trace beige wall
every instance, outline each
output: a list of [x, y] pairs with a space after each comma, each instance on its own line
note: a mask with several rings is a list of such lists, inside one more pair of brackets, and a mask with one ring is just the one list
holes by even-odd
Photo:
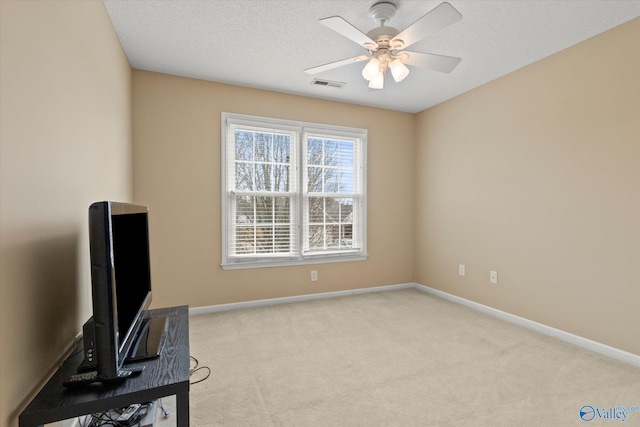
[[[635, 353], [640, 354], [640, 129], [640, 60], [638, 19], [422, 113], [413, 115], [139, 71], [131, 71], [101, 2], [0, 1], [0, 425], [17, 426], [17, 413], [69, 344], [90, 312], [86, 209], [93, 200], [132, 200], [150, 205], [155, 306], [182, 304], [200, 306], [415, 281]], [[224, 111], [369, 129], [369, 261], [224, 272], [220, 267], [220, 114]], [[500, 273], [498, 286], [487, 284], [490, 268]], [[467, 277], [456, 276], [459, 262], [467, 265]], [[317, 269], [320, 281], [311, 284], [308, 271]], [[131, 124], [135, 143], [131, 151]]]
[[[412, 163], [415, 117], [410, 114], [333, 102], [135, 70], [133, 80], [134, 144], [134, 198], [150, 206], [151, 255], [155, 306], [179, 304], [200, 306], [411, 282], [413, 265], [413, 172]], [[275, 268], [226, 271], [221, 270], [220, 175], [220, 112], [229, 112], [368, 129], [368, 250], [370, 254], [368, 261]], [[319, 282], [310, 282], [310, 270], [318, 270]]]
[[92, 201], [109, 198], [126, 199], [131, 196], [131, 70], [102, 3], [94, 1], [4, 1], [0, 2], [0, 174], [0, 426], [18, 426], [17, 418], [26, 401], [70, 345], [82, 324], [90, 315], [90, 282], [87, 229], [87, 208]]
[[[416, 153], [416, 227], [415, 277], [417, 282], [640, 355], [640, 18], [621, 26], [419, 114]], [[489, 284], [489, 270], [499, 271], [499, 285]], [[458, 277], [458, 264], [466, 264], [466, 277]]]

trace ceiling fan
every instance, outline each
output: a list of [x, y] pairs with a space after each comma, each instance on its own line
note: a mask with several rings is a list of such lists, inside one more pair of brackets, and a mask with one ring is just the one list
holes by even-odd
[[369, 60], [362, 72], [363, 77], [369, 81], [369, 88], [381, 90], [384, 86], [384, 82], [387, 69], [391, 71], [392, 76], [396, 82], [400, 82], [410, 73], [406, 65], [425, 68], [446, 73], [450, 72], [460, 63], [461, 58], [433, 54], [408, 51], [403, 49], [440, 30], [462, 19], [462, 15], [452, 6], [446, 2], [441, 3], [414, 23], [401, 32], [385, 24], [394, 16], [396, 9], [395, 4], [386, 1], [373, 4], [369, 11], [370, 17], [380, 25], [365, 34], [341, 17], [336, 16], [320, 19], [320, 23], [353, 41], [365, 49], [367, 54], [337, 61], [314, 67], [304, 70], [311, 75], [361, 61]]

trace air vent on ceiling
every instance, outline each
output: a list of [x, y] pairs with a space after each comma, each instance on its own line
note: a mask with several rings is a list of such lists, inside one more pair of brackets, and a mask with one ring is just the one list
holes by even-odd
[[310, 84], [314, 85], [337, 88], [341, 88], [347, 83], [341, 82], [333, 81], [318, 79], [313, 79], [314, 80]]

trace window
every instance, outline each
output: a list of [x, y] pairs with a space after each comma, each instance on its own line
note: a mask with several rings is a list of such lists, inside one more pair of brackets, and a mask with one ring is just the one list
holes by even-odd
[[222, 265], [224, 269], [261, 267], [324, 262], [366, 260], [366, 130], [271, 119], [226, 113], [222, 113]]

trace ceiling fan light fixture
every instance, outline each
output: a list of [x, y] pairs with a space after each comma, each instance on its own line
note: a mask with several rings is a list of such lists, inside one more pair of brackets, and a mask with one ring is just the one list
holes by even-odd
[[409, 73], [409, 69], [405, 66], [399, 58], [395, 58], [389, 63], [389, 67], [392, 75], [395, 81], [398, 82], [402, 81]]
[[365, 67], [363, 68], [362, 75], [366, 80], [370, 81], [374, 79], [380, 71], [380, 62], [377, 58], [373, 57], [369, 61]]
[[387, 22], [395, 15], [396, 7], [394, 0], [379, 0], [370, 8], [370, 15], [379, 26], [365, 34], [339, 15], [321, 19], [320, 23], [365, 48], [368, 54], [333, 62], [304, 70], [310, 74], [314, 74], [357, 62], [368, 61], [362, 70], [362, 77], [369, 82], [369, 88], [376, 89], [383, 89], [387, 71], [390, 71], [395, 82], [401, 82], [410, 72], [405, 63], [412, 66], [430, 69], [445, 73], [451, 72], [460, 62], [461, 58], [426, 53], [403, 51], [408, 47], [437, 31], [457, 22], [462, 18], [462, 14], [446, 1], [442, 2], [405, 29], [399, 32], [395, 27], [387, 26]]
[[378, 71], [376, 75], [369, 81], [369, 83], [368, 87], [372, 89], [383, 89], [384, 85], [384, 74], [382, 71]]

